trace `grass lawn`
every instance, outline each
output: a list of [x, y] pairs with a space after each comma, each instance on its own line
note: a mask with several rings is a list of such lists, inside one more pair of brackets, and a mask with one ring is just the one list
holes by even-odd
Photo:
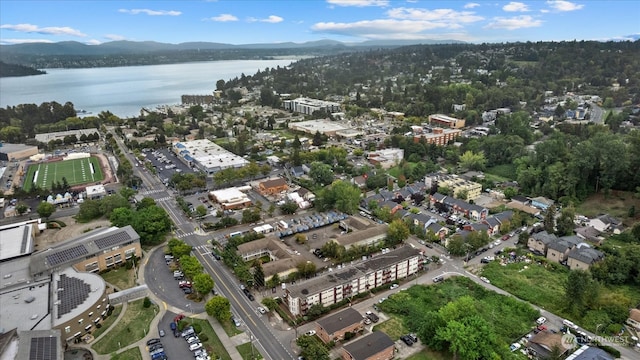
[[568, 276], [568, 271], [550, 271], [536, 264], [516, 263], [505, 266], [501, 266], [498, 262], [492, 262], [485, 267], [482, 274], [489, 279], [494, 285], [524, 300], [537, 304], [546, 309], [559, 315], [565, 302], [563, 295], [565, 291], [564, 285]]
[[498, 182], [508, 180], [512, 180], [516, 179], [516, 168], [514, 164], [504, 164], [488, 168], [485, 172], [485, 176], [490, 180]]
[[230, 337], [240, 334], [243, 332], [237, 328], [231, 320], [227, 320], [226, 322], [220, 323], [227, 335]]
[[[388, 174], [392, 176], [397, 179], [400, 176], [401, 172], [401, 168], [398, 166], [394, 166], [396, 167], [393, 167], [388, 170]], [[413, 170], [417, 164], [417, 163], [410, 162], [406, 162], [407, 165], [410, 170]]]
[[[640, 198], [636, 198], [632, 192], [617, 191], [613, 191], [607, 196], [601, 193], [592, 195], [579, 205], [576, 208], [576, 213], [589, 217], [594, 217], [604, 213], [611, 215], [622, 220], [625, 225], [630, 226], [635, 222], [640, 220]], [[628, 215], [629, 209], [633, 206], [635, 206], [636, 212], [635, 218], [629, 218]]]
[[93, 331], [92, 335], [96, 338], [101, 334], [111, 327], [111, 326], [115, 321], [118, 317], [120, 313], [122, 310], [122, 305], [115, 305], [112, 314], [108, 317], [101, 323], [101, 327]]
[[381, 323], [374, 326], [372, 331], [381, 331], [387, 334], [392, 340], [396, 341], [402, 336], [409, 332], [402, 322], [398, 317], [392, 315], [389, 319]]
[[425, 348], [418, 353], [411, 356], [406, 360], [449, 360], [453, 359], [453, 356], [447, 352], [437, 352], [432, 350], [428, 348]]
[[148, 308], [143, 307], [143, 298], [129, 303], [125, 313], [121, 320], [109, 331], [109, 335], [104, 337], [92, 346], [94, 350], [100, 354], [108, 354], [113, 352], [120, 348], [133, 343], [143, 338], [149, 331], [149, 324], [158, 312], [158, 305], [152, 305]]
[[122, 290], [131, 288], [135, 286], [135, 281], [134, 270], [132, 269], [127, 270], [125, 266], [119, 267], [102, 274], [101, 275], [105, 281], [115, 286], [119, 289]]
[[242, 358], [243, 359], [263, 359], [262, 355], [259, 352], [251, 342], [236, 346], [238, 347], [236, 347]]
[[111, 357], [111, 360], [142, 360], [143, 358], [141, 353], [138, 347], [135, 347], [118, 354]]
[[188, 318], [182, 321], [189, 323], [197, 323], [201, 325], [202, 331], [208, 338], [208, 340], [202, 342], [208, 353], [211, 354], [215, 354], [215, 357], [211, 355], [212, 359], [232, 360], [230, 356], [208, 321], [200, 319], [194, 319]]
[[25, 191], [29, 191], [34, 184], [41, 188], [50, 188], [53, 182], [63, 183], [62, 177], [65, 177], [70, 187], [79, 184], [98, 182], [104, 179], [104, 176], [99, 161], [96, 157], [89, 157], [89, 158], [43, 163], [35, 163], [28, 166], [26, 173], [23, 187]]

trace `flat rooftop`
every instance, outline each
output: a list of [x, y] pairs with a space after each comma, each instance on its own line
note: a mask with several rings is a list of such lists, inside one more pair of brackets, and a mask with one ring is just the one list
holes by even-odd
[[18, 151], [34, 148], [35, 146], [20, 144], [2, 143], [2, 146], [0, 146], [0, 153], [5, 153], [5, 154]]
[[49, 312], [49, 305], [50, 283], [48, 279], [39, 283], [21, 283], [19, 287], [14, 286], [0, 290], [0, 328], [9, 329], [16, 328], [20, 331], [39, 330], [47, 330], [51, 328], [51, 316]]
[[328, 132], [335, 131], [347, 130], [349, 128], [340, 122], [333, 121], [327, 120], [309, 120], [300, 122], [290, 123], [290, 127], [302, 129], [309, 133], [314, 133], [318, 131], [322, 133]]
[[28, 224], [24, 223], [13, 224], [0, 227], [0, 261], [2, 261], [32, 253], [34, 248], [33, 233], [33, 228], [31, 224]]

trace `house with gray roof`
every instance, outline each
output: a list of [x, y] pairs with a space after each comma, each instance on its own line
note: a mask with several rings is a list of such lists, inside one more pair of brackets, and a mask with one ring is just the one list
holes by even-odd
[[545, 231], [540, 231], [542, 232], [535, 233], [530, 236], [527, 243], [528, 248], [532, 251], [537, 252], [543, 255], [547, 253], [547, 248], [550, 243], [557, 241], [557, 236], [553, 234], [550, 234]]
[[326, 343], [333, 341], [339, 341], [344, 339], [345, 333], [349, 332], [356, 333], [362, 330], [363, 326], [363, 316], [356, 310], [352, 308], [347, 308], [336, 313], [323, 317], [316, 322], [316, 333], [318, 337]]
[[604, 259], [604, 253], [589, 247], [585, 245], [578, 246], [570, 251], [567, 257], [567, 264], [571, 270], [585, 270], [589, 269], [591, 265], [595, 263]]
[[394, 356], [395, 344], [388, 335], [380, 331], [374, 331], [371, 334], [356, 340], [348, 344], [343, 346], [343, 359], [352, 360], [367, 360], [371, 359], [382, 360], [391, 360]]

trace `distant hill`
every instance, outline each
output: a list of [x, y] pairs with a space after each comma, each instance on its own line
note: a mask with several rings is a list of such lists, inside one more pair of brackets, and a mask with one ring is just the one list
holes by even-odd
[[295, 49], [329, 47], [395, 47], [420, 44], [432, 44], [463, 43], [455, 40], [423, 40], [385, 41], [375, 40], [356, 43], [347, 43], [331, 40], [321, 40], [301, 43], [288, 42], [278, 43], [252, 44], [237, 45], [221, 43], [205, 42], [188, 42], [176, 44], [164, 43], [149, 41], [140, 42], [128, 41], [116, 41], [108, 42], [97, 45], [88, 45], [83, 43], [70, 41], [53, 43], [31, 43], [7, 45], [0, 45], [0, 53], [11, 54], [38, 55], [84, 55], [88, 56], [126, 54], [137, 54], [164, 51], [199, 50], [244, 49]]

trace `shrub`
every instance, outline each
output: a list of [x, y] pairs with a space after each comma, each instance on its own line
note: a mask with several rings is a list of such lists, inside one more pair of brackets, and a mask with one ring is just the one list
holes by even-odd
[[202, 328], [201, 324], [197, 323], [193, 323], [195, 324], [192, 324], [194, 330], [196, 334], [200, 334], [202, 332]]
[[133, 262], [131, 260], [127, 260], [125, 264], [125, 268], [128, 270], [132, 269], [133, 267]]
[[349, 332], [345, 332], [344, 336], [344, 340], [347, 341], [348, 341], [354, 337], [356, 335], [352, 332], [348, 331]]
[[145, 297], [143, 301], [143, 307], [145, 308], [149, 308], [151, 305], [151, 299], [150, 301], [149, 297]]
[[204, 333], [198, 335], [201, 342], [206, 342], [208, 340], [208, 336]]

